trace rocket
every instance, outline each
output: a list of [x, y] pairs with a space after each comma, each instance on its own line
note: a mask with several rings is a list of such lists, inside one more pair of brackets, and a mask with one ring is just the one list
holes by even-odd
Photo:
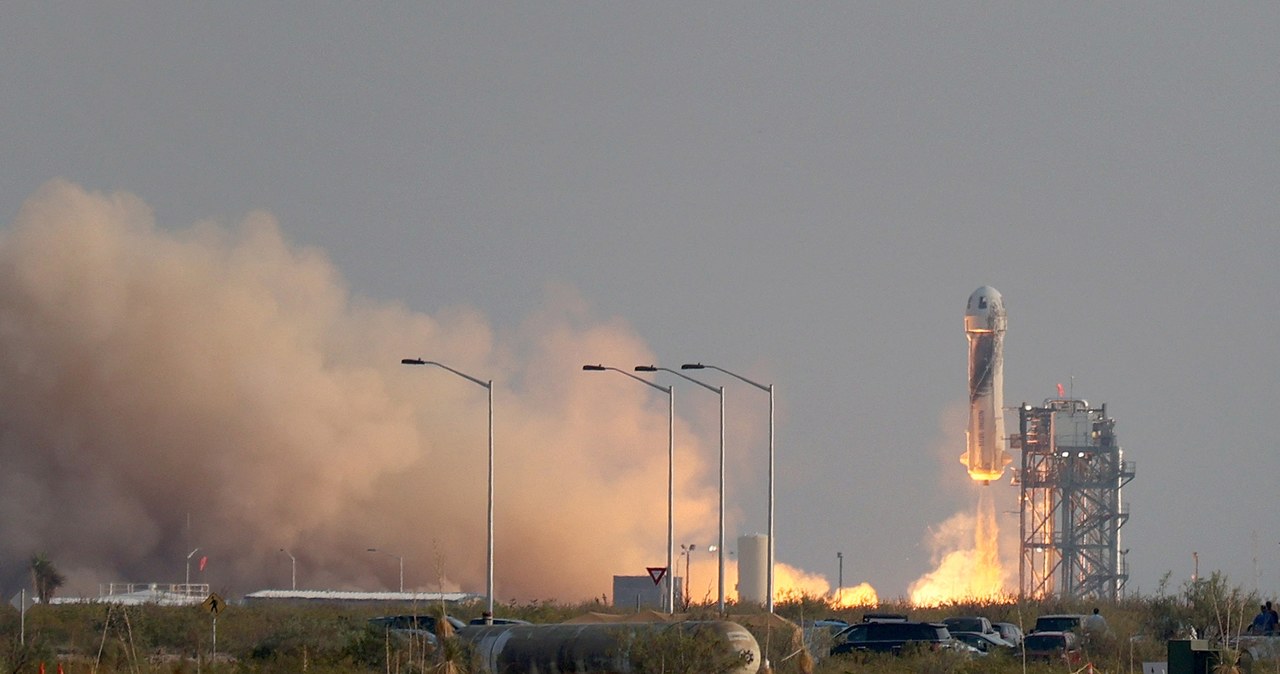
[[969, 386], [969, 418], [967, 430], [967, 451], [961, 457], [961, 463], [965, 464], [972, 479], [987, 484], [992, 480], [999, 480], [1012, 460], [1005, 451], [1003, 408], [1003, 343], [1006, 326], [1006, 316], [1002, 296], [993, 287], [981, 286], [970, 295], [965, 314], [965, 331], [969, 346], [968, 374]]

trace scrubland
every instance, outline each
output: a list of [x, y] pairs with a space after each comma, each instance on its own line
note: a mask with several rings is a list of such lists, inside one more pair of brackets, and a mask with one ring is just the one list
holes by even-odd
[[[113, 606], [102, 604], [55, 604], [30, 608], [23, 630], [17, 609], [0, 610], [0, 672], [38, 672], [95, 673], [345, 673], [479, 672], [465, 645], [447, 635], [433, 648], [423, 636], [390, 634], [369, 624], [370, 617], [390, 614], [442, 612], [446, 607], [426, 605], [345, 606], [329, 604], [286, 604], [230, 605], [217, 617], [216, 640], [213, 617], [199, 607]], [[1104, 603], [1055, 601], [983, 601], [917, 609], [902, 602], [885, 602], [875, 608], [833, 608], [822, 598], [799, 596], [778, 601], [775, 613], [799, 626], [830, 617], [856, 623], [869, 611], [907, 614], [912, 620], [937, 620], [956, 615], [980, 615], [1030, 628], [1039, 614], [1091, 612], [1096, 605], [1108, 621], [1111, 633], [1086, 641], [1085, 661], [1097, 672], [1142, 672], [1142, 662], [1166, 660], [1166, 640], [1196, 634], [1221, 645], [1225, 664], [1235, 661], [1229, 637], [1243, 631], [1265, 597], [1231, 584], [1218, 574], [1171, 589], [1166, 578], [1155, 593]], [[919, 652], [898, 656], [860, 655], [825, 658], [821, 637], [807, 650], [798, 647], [802, 637], [795, 626], [750, 626], [776, 674], [835, 674], [866, 672], [943, 674], [1075, 671], [1062, 664], [1025, 663], [1017, 656], [962, 657], [952, 653]], [[632, 659], [638, 672], [712, 674], [729, 665], [691, 637], [639, 643]], [[543, 623], [559, 622], [587, 612], [618, 612], [600, 602], [568, 604], [551, 600], [501, 605], [497, 615]], [[448, 613], [465, 621], [480, 616], [479, 605], [447, 606]], [[1275, 663], [1255, 663], [1253, 672], [1280, 672]], [[694, 607], [691, 617], [714, 620], [715, 612]], [[730, 607], [730, 614], [759, 613], [758, 608]]]

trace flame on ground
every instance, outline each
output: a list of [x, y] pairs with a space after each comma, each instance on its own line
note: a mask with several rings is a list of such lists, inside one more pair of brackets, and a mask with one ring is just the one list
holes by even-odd
[[[999, 533], [991, 489], [981, 489], [976, 511], [973, 517], [960, 513], [943, 523], [931, 542], [936, 554], [941, 555], [937, 568], [911, 584], [908, 590], [911, 603], [916, 606], [935, 606], [965, 600], [997, 600], [1003, 598], [1007, 573], [1000, 561], [998, 550]], [[972, 547], [966, 547], [965, 539], [972, 530]]]
[[[840, 590], [834, 587], [826, 577], [778, 561], [775, 565], [774, 590], [775, 603], [816, 597], [827, 598], [832, 608], [879, 606], [878, 594], [875, 589], [867, 582]], [[713, 556], [693, 561], [692, 568], [685, 566], [683, 580], [688, 589], [688, 599], [692, 605], [710, 605], [716, 602], [718, 591], [717, 561]], [[738, 580], [736, 563], [728, 563], [725, 570], [726, 586], [726, 600], [739, 601], [737, 590]]]
[[864, 582], [854, 587], [836, 588], [823, 576], [811, 573], [783, 564], [778, 564], [775, 573], [775, 602], [798, 597], [828, 597], [832, 608], [877, 606], [879, 602], [877, 591], [868, 583]]
[[830, 603], [833, 608], [870, 607], [875, 607], [879, 605], [879, 600], [877, 592], [869, 583], [864, 582], [856, 586], [852, 587], [839, 588], [836, 592]]

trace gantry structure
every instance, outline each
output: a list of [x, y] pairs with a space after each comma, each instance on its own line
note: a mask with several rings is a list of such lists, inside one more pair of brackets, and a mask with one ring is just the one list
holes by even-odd
[[1019, 409], [1019, 434], [1011, 439], [1013, 445], [1021, 448], [1021, 467], [1015, 479], [1020, 485], [1020, 530], [1021, 552], [1019, 568], [1020, 595], [1025, 598], [1046, 598], [1116, 600], [1121, 596], [1128, 577], [1119, 531], [1129, 518], [1121, 498], [1122, 488], [1134, 478], [1134, 465], [1123, 460], [1123, 452], [1114, 434], [1115, 421], [1106, 415], [1106, 405], [1094, 409], [1083, 399], [1049, 399], [1040, 408], [1025, 403]]

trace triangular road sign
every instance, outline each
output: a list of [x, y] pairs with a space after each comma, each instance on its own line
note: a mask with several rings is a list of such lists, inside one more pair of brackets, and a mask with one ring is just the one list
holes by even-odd
[[11, 598], [9, 603], [17, 610], [24, 612], [35, 604], [35, 597], [31, 594], [25, 592], [25, 590], [22, 590]]
[[667, 567], [645, 567], [654, 584], [658, 585], [665, 576], [667, 572]]

